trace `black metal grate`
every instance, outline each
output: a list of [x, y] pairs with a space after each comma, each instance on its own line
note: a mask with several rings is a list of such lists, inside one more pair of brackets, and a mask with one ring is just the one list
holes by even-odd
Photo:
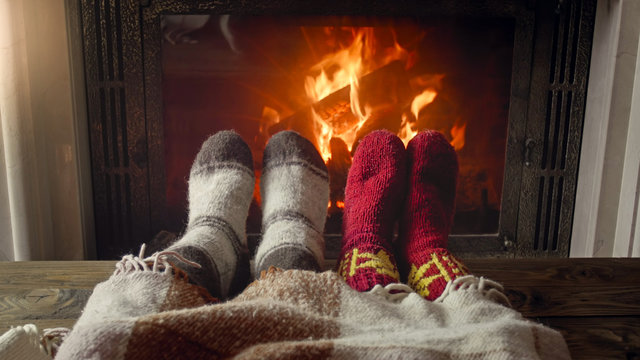
[[83, 25], [85, 32], [85, 51], [95, 52], [96, 56], [85, 60], [88, 89], [88, 100], [91, 110], [89, 116], [92, 127], [91, 149], [94, 162], [99, 164], [98, 170], [94, 164], [93, 180], [97, 201], [104, 202], [105, 206], [96, 208], [97, 251], [99, 256], [113, 253], [113, 249], [124, 249], [133, 241], [133, 231], [130, 156], [129, 152], [127, 106], [125, 96], [122, 9], [120, 0], [100, 0], [91, 4], [81, 3], [83, 14]]
[[578, 0], [571, 3], [566, 10], [555, 16], [555, 22], [550, 65], [549, 89], [547, 99], [547, 110], [545, 118], [542, 159], [540, 165], [541, 174], [539, 182], [535, 232], [533, 249], [537, 251], [557, 251], [559, 239], [564, 177], [563, 173], [556, 170], [565, 170], [566, 158], [566, 144], [568, 143], [571, 108], [572, 89], [574, 85], [576, 61], [575, 51], [577, 47], [580, 9], [582, 1]]
[[[561, 1], [556, 5], [548, 3], [539, 6], [538, 11], [552, 14], [550, 22], [541, 24], [538, 28], [548, 27], [552, 33], [549, 44], [536, 44], [536, 55], [541, 63], [548, 61], [548, 76], [534, 75], [531, 93], [530, 109], [527, 128], [527, 136], [539, 145], [539, 155], [524, 172], [524, 177], [532, 179], [524, 186], [520, 209], [522, 214], [536, 214], [529, 219], [525, 217], [519, 220], [519, 254], [527, 256], [567, 256], [571, 231], [579, 150], [582, 128], [589, 60], [584, 51], [585, 44], [591, 43], [595, 6], [595, 2], [587, 0]], [[545, 105], [535, 99], [537, 97], [545, 99]], [[525, 208], [535, 206], [532, 212]], [[544, 53], [549, 54], [546, 61]]]

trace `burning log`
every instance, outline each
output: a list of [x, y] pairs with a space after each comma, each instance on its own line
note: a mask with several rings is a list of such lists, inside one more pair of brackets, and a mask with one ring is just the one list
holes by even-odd
[[[285, 129], [296, 129], [302, 133], [307, 129], [313, 132], [314, 117], [313, 112], [332, 129], [334, 134], [341, 134], [348, 131], [357, 125], [360, 120], [353, 112], [351, 106], [351, 86], [348, 85], [309, 106], [303, 108], [270, 128], [268, 132], [272, 134]], [[372, 104], [371, 108], [374, 113], [379, 109], [383, 109], [385, 113], [391, 107], [401, 109], [407, 106], [415, 95], [409, 83], [408, 77], [401, 61], [394, 61], [364, 76], [358, 80], [359, 88], [358, 95], [361, 104]], [[393, 131], [399, 127], [399, 123], [383, 126]], [[380, 120], [382, 117], [370, 114], [369, 118]], [[368, 128], [375, 129], [371, 124]]]
[[[359, 86], [358, 95], [360, 104], [368, 104], [372, 109], [388, 107], [392, 105], [403, 107], [409, 103], [414, 95], [409, 85], [409, 81], [401, 61], [394, 61], [359, 79]], [[349, 125], [357, 123], [357, 119], [351, 106], [352, 102], [350, 98], [351, 92], [351, 86], [346, 86], [312, 105], [314, 111], [334, 129], [337, 134], [343, 133]]]

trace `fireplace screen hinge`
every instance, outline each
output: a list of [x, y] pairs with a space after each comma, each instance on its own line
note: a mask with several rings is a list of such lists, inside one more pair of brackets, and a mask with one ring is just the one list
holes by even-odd
[[525, 142], [524, 158], [524, 162], [525, 166], [529, 167], [533, 164], [532, 157], [533, 148], [535, 147], [535, 142], [532, 138], [528, 138]]

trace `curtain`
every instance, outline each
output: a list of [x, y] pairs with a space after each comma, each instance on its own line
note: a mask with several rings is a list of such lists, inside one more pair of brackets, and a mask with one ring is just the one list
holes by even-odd
[[0, 243], [0, 260], [35, 260], [80, 259], [85, 257], [80, 200], [78, 192], [78, 176], [74, 117], [70, 77], [69, 51], [64, 0], [0, 0]]

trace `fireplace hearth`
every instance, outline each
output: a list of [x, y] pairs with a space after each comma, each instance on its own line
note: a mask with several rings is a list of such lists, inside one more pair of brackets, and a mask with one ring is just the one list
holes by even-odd
[[[332, 201], [328, 205], [327, 256], [336, 257], [340, 234], [341, 182], [357, 139], [373, 129], [386, 128], [409, 140], [412, 133], [427, 128], [437, 129], [450, 139], [460, 157], [461, 173], [455, 224], [449, 243], [453, 251], [467, 257], [490, 256], [568, 256], [596, 0], [532, 1], [404, 1], [394, 2], [328, 1], [299, 4], [283, 1], [268, 2], [136, 1], [111, 0], [82, 2], [82, 11], [98, 257], [107, 260], [133, 250], [163, 231], [181, 232], [186, 216], [186, 181], [189, 166], [201, 143], [211, 132], [234, 127], [250, 143], [258, 170], [262, 147], [270, 134], [283, 129], [295, 129], [315, 143], [332, 169]], [[318, 63], [359, 46], [366, 48], [350, 52], [378, 54], [357, 61], [371, 65], [326, 88], [304, 88], [320, 82]], [[248, 223], [251, 245], [258, 241], [260, 228], [259, 198], [255, 199]], [[334, 81], [343, 64], [331, 63], [325, 77]], [[331, 125], [330, 137], [321, 138], [317, 127]], [[399, 53], [382, 58], [392, 48]]]

